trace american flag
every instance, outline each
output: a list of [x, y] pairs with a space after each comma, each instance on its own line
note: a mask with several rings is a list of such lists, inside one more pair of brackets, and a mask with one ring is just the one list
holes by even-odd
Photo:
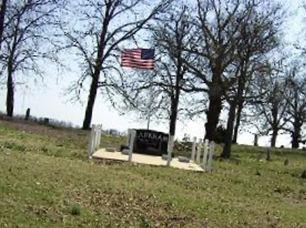
[[142, 49], [138, 48], [136, 49], [125, 49], [122, 54], [121, 59], [121, 63], [122, 67], [136, 68], [141, 69], [154, 69], [154, 64], [155, 62], [154, 57], [155, 53], [154, 55], [155, 50], [153, 49]]

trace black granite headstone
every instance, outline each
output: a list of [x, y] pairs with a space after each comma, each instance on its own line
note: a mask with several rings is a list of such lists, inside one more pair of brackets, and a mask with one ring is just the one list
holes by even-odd
[[30, 116], [30, 109], [29, 107], [26, 111], [26, 113], [25, 120], [29, 120]]
[[136, 135], [134, 143], [133, 152], [136, 153], [146, 154], [151, 155], [162, 156], [162, 154], [167, 154], [167, 147], [168, 143], [169, 135], [162, 132], [155, 131], [151, 130], [135, 129], [136, 131]]

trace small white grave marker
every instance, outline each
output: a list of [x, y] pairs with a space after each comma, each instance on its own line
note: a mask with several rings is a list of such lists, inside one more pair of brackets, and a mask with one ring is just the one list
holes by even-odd
[[207, 167], [208, 159], [209, 145], [209, 141], [207, 138], [204, 143], [204, 149], [203, 160], [202, 165], [204, 169]]
[[202, 146], [202, 140], [200, 137], [197, 147], [197, 151], [196, 162], [199, 163], [200, 163], [201, 154]]
[[212, 171], [212, 163], [215, 146], [215, 144], [212, 140], [212, 142], [210, 142], [209, 155], [208, 162], [207, 171]]
[[130, 161], [132, 161], [132, 156], [134, 144], [135, 139], [136, 135], [136, 131], [134, 130], [130, 130], [129, 133], [130, 131], [129, 138], [130, 139], [129, 142], [130, 140], [129, 147], [129, 152], [128, 161], [132, 162]]
[[192, 149], [191, 160], [194, 161], [195, 161], [196, 148], [197, 138], [198, 137], [194, 137], [193, 140]]
[[88, 153], [89, 159], [92, 159], [92, 155], [98, 148], [99, 150], [101, 140], [102, 126], [103, 125], [92, 125], [92, 128], [90, 134], [89, 140]]

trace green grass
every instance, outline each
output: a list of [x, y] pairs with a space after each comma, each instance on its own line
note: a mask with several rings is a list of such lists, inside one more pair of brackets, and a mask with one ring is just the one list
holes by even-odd
[[[199, 173], [164, 167], [157, 167], [127, 163], [98, 161], [90, 163], [87, 159], [87, 132], [74, 130], [62, 130], [33, 125], [24, 125], [5, 122], [0, 122], [0, 227], [64, 227], [114, 227], [118, 226], [123, 227], [133, 226], [140, 227], [162, 226], [213, 227], [306, 227], [306, 180], [300, 177], [306, 166], [306, 155], [301, 152], [288, 150], [272, 150], [272, 162], [264, 162], [265, 149], [242, 146], [234, 146], [233, 160], [227, 161], [213, 161], [214, 173]], [[118, 146], [126, 140], [121, 137], [103, 136], [102, 143], [106, 146]], [[289, 166], [284, 166], [284, 159], [289, 159]]]

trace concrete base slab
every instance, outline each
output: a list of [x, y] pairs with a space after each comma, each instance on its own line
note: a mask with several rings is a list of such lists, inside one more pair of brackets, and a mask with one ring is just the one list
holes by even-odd
[[[166, 166], [168, 161], [164, 160], [163, 160], [161, 156], [156, 156], [148, 155], [133, 153], [132, 158], [132, 162], [136, 163], [153, 165], [162, 166]], [[113, 152], [107, 152], [106, 149], [100, 149], [93, 154], [92, 157], [98, 159], [106, 159], [124, 161], [128, 161], [128, 155], [125, 155], [120, 152], [117, 151]], [[199, 165], [191, 161], [189, 163], [181, 162], [177, 158], [173, 158], [170, 164], [171, 167], [188, 170], [199, 171], [204, 171], [204, 169]]]

